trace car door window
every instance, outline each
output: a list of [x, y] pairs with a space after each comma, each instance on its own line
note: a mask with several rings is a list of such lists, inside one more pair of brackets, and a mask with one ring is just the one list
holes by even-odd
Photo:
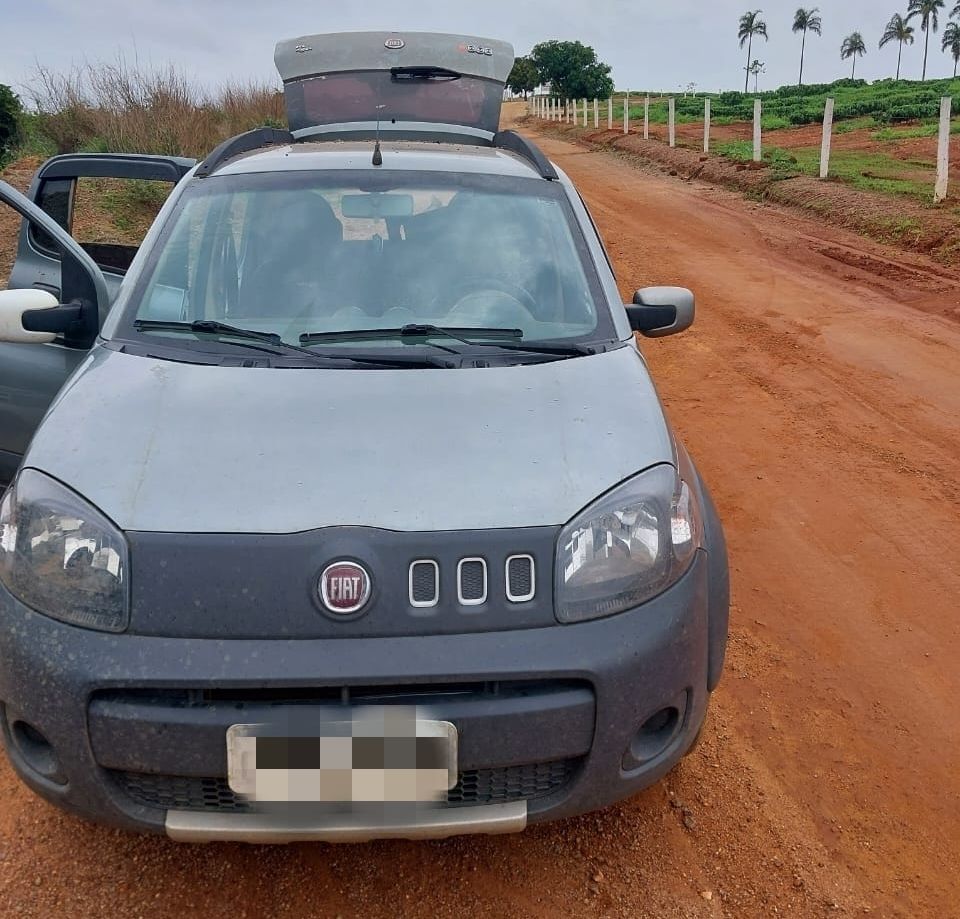
[[[129, 266], [149, 228], [173, 187], [173, 183], [159, 180], [81, 176], [77, 178], [55, 178], [44, 182], [38, 196], [38, 205], [74, 237], [103, 270], [116, 274], [123, 274]], [[34, 245], [46, 254], [57, 255], [51, 239], [41, 230], [34, 228], [30, 234]]]

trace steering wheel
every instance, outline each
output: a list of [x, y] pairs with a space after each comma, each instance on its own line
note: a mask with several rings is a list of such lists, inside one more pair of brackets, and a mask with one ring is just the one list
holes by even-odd
[[450, 308], [448, 315], [455, 313], [462, 302], [470, 296], [477, 293], [488, 291], [494, 291], [503, 294], [521, 306], [534, 319], [538, 307], [536, 299], [526, 288], [500, 278], [472, 276], [460, 279], [453, 285], [452, 290], [448, 289], [435, 299], [434, 308], [438, 303], [441, 296], [448, 301], [452, 300], [453, 304]]

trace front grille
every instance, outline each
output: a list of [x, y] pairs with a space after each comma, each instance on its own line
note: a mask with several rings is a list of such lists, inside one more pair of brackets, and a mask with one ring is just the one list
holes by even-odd
[[571, 758], [553, 762], [467, 771], [460, 773], [458, 784], [448, 792], [448, 804], [484, 804], [542, 797], [553, 792], [565, 784], [572, 774], [576, 761]]
[[118, 771], [113, 774], [123, 791], [138, 804], [165, 809], [232, 811], [243, 812], [250, 809], [249, 802], [235, 794], [230, 788], [226, 778], [200, 778]]
[[[448, 792], [448, 806], [469, 806], [539, 798], [558, 790], [570, 779], [578, 761], [573, 758], [553, 762], [472, 770], [461, 772], [457, 785]], [[212, 811], [241, 813], [251, 810], [251, 803], [231, 791], [226, 778], [187, 777], [118, 771], [112, 771], [112, 775], [123, 792], [137, 804], [163, 809]]]

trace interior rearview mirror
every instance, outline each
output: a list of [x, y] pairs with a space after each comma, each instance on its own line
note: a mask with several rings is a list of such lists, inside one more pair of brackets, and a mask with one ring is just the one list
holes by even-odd
[[367, 194], [351, 194], [343, 195], [341, 199], [341, 207], [343, 215], [348, 218], [399, 218], [412, 216], [414, 208], [413, 197], [409, 194], [383, 193], [369, 193]]
[[651, 287], [636, 291], [633, 299], [633, 304], [626, 307], [631, 328], [649, 338], [658, 338], [676, 334], [686, 330], [693, 324], [695, 317], [695, 296], [689, 289], [678, 287]]
[[53, 332], [28, 330], [24, 325], [24, 314], [58, 307], [58, 300], [49, 292], [37, 289], [14, 289], [0, 291], [0, 341], [22, 343], [40, 343], [53, 341], [56, 336]]

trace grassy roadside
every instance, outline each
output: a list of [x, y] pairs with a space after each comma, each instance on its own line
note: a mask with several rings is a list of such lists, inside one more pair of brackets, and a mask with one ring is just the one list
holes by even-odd
[[[901, 160], [887, 154], [860, 151], [836, 150], [831, 154], [830, 163], [831, 179], [861, 190], [890, 195], [904, 195], [912, 197], [918, 204], [928, 204], [935, 179], [935, 167], [931, 164], [916, 162], [906, 164]], [[811, 148], [796, 148], [764, 147], [762, 161], [770, 167], [773, 181], [780, 181], [802, 175], [819, 176], [820, 150]], [[753, 147], [750, 141], [734, 141], [717, 145], [715, 151], [720, 155], [739, 162], [753, 161]]]

